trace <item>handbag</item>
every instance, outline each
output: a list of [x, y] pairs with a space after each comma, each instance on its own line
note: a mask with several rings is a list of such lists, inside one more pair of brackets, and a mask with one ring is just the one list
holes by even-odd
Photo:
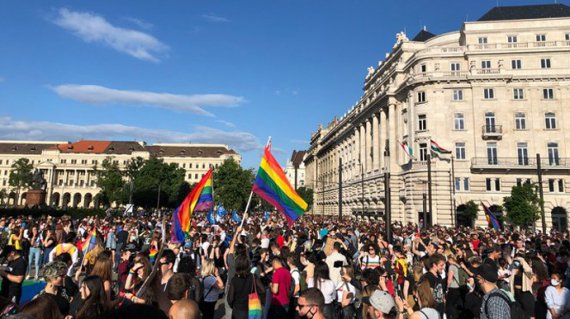
[[251, 319], [261, 319], [262, 317], [262, 311], [261, 302], [257, 293], [256, 288], [255, 276], [252, 275], [253, 288], [253, 292], [248, 295], [248, 318]]

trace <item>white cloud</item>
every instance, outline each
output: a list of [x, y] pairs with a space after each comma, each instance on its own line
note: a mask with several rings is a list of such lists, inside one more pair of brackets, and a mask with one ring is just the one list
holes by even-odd
[[210, 22], [221, 23], [229, 22], [230, 20], [224, 17], [212, 14], [206, 14], [202, 15], [202, 19], [203, 18]]
[[124, 53], [141, 60], [156, 62], [160, 62], [158, 55], [163, 55], [169, 50], [168, 46], [162, 43], [153, 36], [146, 33], [134, 30], [117, 27], [111, 24], [102, 17], [94, 14], [83, 12], [76, 12], [63, 8], [59, 10], [58, 16], [52, 21], [57, 25], [71, 32], [86, 42], [90, 42], [99, 43], [108, 46], [120, 52]]
[[231, 128], [235, 128], [237, 126], [233, 123], [228, 121], [222, 120], [217, 120], [217, 122], [222, 124], [226, 126]]
[[149, 30], [153, 28], [155, 26], [152, 24], [147, 22], [140, 19], [135, 18], [131, 17], [126, 17], [125, 19], [140, 28], [145, 30]]
[[140, 105], [164, 108], [172, 110], [189, 112], [197, 114], [213, 116], [212, 114], [204, 110], [203, 107], [214, 106], [233, 107], [245, 102], [244, 98], [240, 97], [222, 94], [206, 94], [186, 95], [130, 90], [121, 90], [95, 85], [65, 84], [51, 87], [52, 90], [62, 97], [85, 103], [94, 105], [115, 104]]
[[193, 133], [176, 131], [145, 128], [120, 124], [105, 124], [81, 125], [42, 121], [20, 121], [7, 117], [0, 117], [0, 139], [25, 140], [63, 140], [94, 139], [127, 140], [143, 140], [148, 142], [195, 143], [215, 143], [226, 144], [242, 152], [259, 149], [259, 141], [254, 135], [248, 132], [231, 131], [225, 131], [197, 125]]

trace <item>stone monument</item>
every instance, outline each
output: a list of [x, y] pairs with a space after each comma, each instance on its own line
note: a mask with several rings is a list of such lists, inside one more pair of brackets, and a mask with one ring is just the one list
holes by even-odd
[[47, 183], [43, 175], [42, 171], [36, 169], [33, 174], [32, 177], [31, 189], [27, 191], [26, 196], [26, 207], [36, 207], [45, 206], [46, 200], [46, 193]]

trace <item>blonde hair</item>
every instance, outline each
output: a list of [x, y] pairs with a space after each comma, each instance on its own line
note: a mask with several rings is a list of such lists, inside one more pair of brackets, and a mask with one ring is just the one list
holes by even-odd
[[213, 275], [215, 271], [215, 268], [214, 261], [210, 259], [208, 259], [204, 261], [204, 262], [201, 269], [201, 273], [202, 277]]

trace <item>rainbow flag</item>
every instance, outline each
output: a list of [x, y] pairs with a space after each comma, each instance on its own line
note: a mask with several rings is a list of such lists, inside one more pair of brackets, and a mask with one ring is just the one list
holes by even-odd
[[83, 243], [82, 247], [82, 251], [84, 255], [88, 253], [91, 250], [96, 247], [97, 241], [97, 232], [95, 227], [94, 226], [93, 230], [88, 236]]
[[[248, 319], [261, 319], [262, 317], [262, 309], [260, 300], [256, 292], [254, 290], [254, 293], [249, 294], [248, 297]], [[255, 282], [252, 284], [255, 285]]]
[[501, 226], [500, 223], [495, 215], [491, 212], [489, 208], [487, 207], [481, 202], [482, 207], [483, 206], [488, 224], [489, 227], [493, 227], [496, 230], [501, 230]]
[[[178, 227], [184, 232], [189, 232], [191, 224], [191, 217], [195, 211], [206, 211], [213, 207], [213, 178], [212, 169], [210, 169], [184, 200], [177, 210], [179, 222]], [[177, 228], [175, 223], [173, 228]]]
[[284, 214], [289, 224], [293, 224], [296, 219], [304, 213], [307, 208], [307, 203], [298, 195], [289, 182], [285, 175], [283, 170], [273, 156], [270, 151], [269, 147], [265, 147], [264, 152], [253, 187], [252, 191], [271, 204], [278, 210]]
[[149, 261], [153, 264], [157, 256], [158, 252], [158, 250], [156, 246], [152, 244], [151, 245], [149, 249]]

